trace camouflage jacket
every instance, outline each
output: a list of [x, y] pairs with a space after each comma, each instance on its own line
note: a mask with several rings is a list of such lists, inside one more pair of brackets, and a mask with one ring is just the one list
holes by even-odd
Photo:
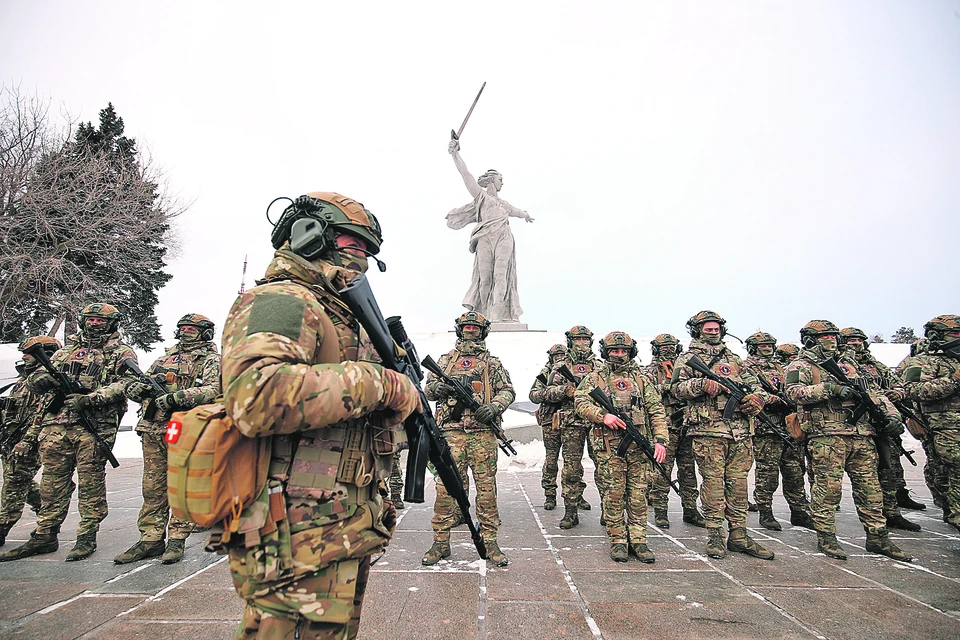
[[[772, 357], [768, 359], [757, 356], [750, 356], [744, 362], [744, 367], [755, 376], [760, 384], [760, 388], [764, 388], [761, 377], [776, 390], [782, 394], [784, 388], [785, 372], [779, 363]], [[776, 395], [768, 392], [764, 411], [774, 419], [782, 421], [785, 415], [790, 412], [790, 407]], [[755, 435], [773, 435], [773, 430], [758, 419], [755, 423]]]
[[575, 412], [574, 397], [566, 395], [566, 389], [572, 383], [558, 371], [564, 364], [574, 376], [582, 381], [586, 375], [599, 368], [600, 363], [595, 357], [592, 351], [585, 355], [575, 355], [569, 351], [553, 367], [548, 377], [549, 382], [543, 393], [544, 401], [557, 404], [556, 418], [560, 427], [577, 426], [592, 426]]
[[722, 385], [717, 396], [712, 397], [704, 392], [704, 377], [685, 364], [693, 355], [697, 355], [716, 374], [747, 385], [765, 400], [769, 399], [768, 395], [759, 390], [760, 385], [754, 375], [745, 369], [740, 358], [723, 344], [712, 345], [695, 338], [687, 351], [679, 356], [675, 364], [671, 385], [673, 393], [679, 398], [688, 402], [683, 422], [688, 428], [688, 434], [692, 436], [709, 436], [740, 440], [753, 436], [753, 421], [737, 408], [730, 421], [723, 420], [723, 412], [730, 397]]
[[[629, 416], [640, 432], [653, 442], [666, 444], [669, 439], [667, 420], [659, 391], [635, 361], [629, 359], [626, 364], [616, 366], [606, 361], [597, 369], [584, 377], [577, 389], [574, 399], [576, 413], [583, 419], [595, 425], [595, 434], [599, 431], [605, 451], [614, 451], [626, 431], [611, 429], [602, 423], [606, 413], [588, 394], [597, 387], [608, 396], [615, 407], [623, 411]], [[630, 448], [637, 448], [634, 442]]]
[[960, 430], [960, 381], [955, 373], [960, 370], [960, 360], [948, 357], [936, 351], [932, 351], [909, 357], [898, 366], [901, 371], [907, 398], [918, 403], [929, 426], [933, 431], [952, 430]]
[[[500, 360], [487, 351], [484, 340], [466, 340], [458, 339], [455, 348], [438, 359], [438, 365], [448, 376], [461, 379], [473, 389], [474, 399], [481, 404], [490, 404], [498, 408], [495, 422], [498, 426], [501, 422], [501, 415], [516, 398], [509, 374], [502, 364]], [[429, 373], [425, 386], [425, 393], [429, 400], [437, 401], [436, 412], [436, 420], [442, 430], [454, 430], [479, 431], [488, 430], [490, 426], [475, 419], [471, 410], [464, 407], [459, 420], [454, 419], [453, 415], [458, 405], [457, 399], [451, 396], [440, 400], [436, 394], [437, 378]]]
[[26, 376], [32, 371], [21, 376], [11, 389], [8, 395], [3, 398], [4, 409], [0, 418], [2, 426], [0, 433], [0, 455], [7, 455], [12, 448], [25, 436], [34, 421], [42, 417], [39, 413], [44, 397], [30, 390], [25, 383]]
[[[840, 383], [818, 364], [827, 358], [819, 346], [811, 349], [802, 349], [799, 357], [785, 368], [787, 398], [798, 405], [797, 414], [801, 428], [809, 437], [829, 435], [850, 435], [873, 436], [876, 432], [870, 421], [870, 416], [865, 413], [854, 426], [846, 422], [858, 405], [854, 400], [842, 402], [824, 385]], [[837, 358], [838, 364], [850, 381], [854, 382], [859, 378], [868, 378], [868, 394], [884, 411], [888, 417], [895, 417], [899, 415], [879, 389], [875, 382], [869, 382], [869, 373], [859, 367], [857, 361], [840, 354]]]
[[[203, 342], [187, 347], [178, 341], [155, 361], [145, 373], [156, 380], [170, 393], [182, 391], [184, 398], [179, 402], [180, 410], [188, 409], [211, 402], [221, 394], [220, 377], [220, 357], [215, 344], [208, 342]], [[141, 416], [136, 427], [138, 433], [149, 432], [155, 434], [160, 434], [165, 432], [171, 414], [150, 409], [154, 399], [131, 397], [134, 401], [142, 401]], [[148, 420], [145, 416], [152, 414], [152, 418]]]
[[[122, 342], [119, 332], [94, 339], [87, 338], [82, 332], [65, 340], [66, 345], [54, 354], [51, 361], [55, 368], [66, 373], [78, 381], [81, 386], [86, 389], [91, 400], [90, 414], [101, 428], [116, 430], [127, 405], [127, 399], [124, 392], [127, 384], [136, 377], [122, 365], [126, 359], [138, 360], [133, 348]], [[79, 416], [65, 407], [54, 414], [47, 413], [43, 419], [29, 429], [27, 437], [33, 439], [38, 438], [41, 427], [56, 425], [78, 425]], [[39, 366], [26, 380], [27, 386], [33, 389], [35, 381], [47, 372]]]
[[866, 348], [863, 352], [849, 354], [857, 363], [863, 374], [868, 380], [870, 385], [885, 391], [889, 395], [892, 391], [902, 397], [905, 396], [905, 389], [899, 375], [874, 357]]
[[544, 398], [545, 391], [547, 387], [548, 379], [552, 369], [552, 359], [550, 359], [537, 375], [529, 392], [529, 399], [531, 402], [539, 405], [536, 414], [538, 424], [545, 427], [551, 423], [553, 414], [556, 412], [559, 404], [546, 402]]
[[670, 360], [660, 360], [655, 357], [650, 364], [642, 368], [643, 373], [655, 386], [661, 395], [661, 400], [668, 419], [668, 428], [672, 431], [681, 429], [683, 424], [683, 412], [687, 404], [675, 396], [671, 390], [670, 383], [674, 369], [674, 362]]

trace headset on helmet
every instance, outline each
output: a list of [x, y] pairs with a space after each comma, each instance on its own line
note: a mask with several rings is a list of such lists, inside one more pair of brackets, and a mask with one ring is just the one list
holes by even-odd
[[567, 338], [567, 348], [572, 350], [572, 340], [576, 337], [586, 337], [590, 339], [591, 349], [593, 344], [593, 332], [585, 326], [581, 325], [575, 325], [569, 330], [565, 332], [566, 340]]
[[768, 333], [759, 331], [752, 334], [745, 340], [745, 344], [748, 354], [752, 356], [756, 355], [759, 345], [764, 344], [770, 344], [776, 347], [776, 338]]
[[626, 332], [620, 331], [615, 331], [606, 335], [599, 343], [601, 358], [608, 359], [610, 350], [620, 348], [629, 349], [629, 354], [628, 359], [632, 359], [636, 357], [638, 353], [638, 348], [635, 341]]
[[63, 346], [56, 338], [48, 336], [42, 335], [28, 338], [20, 343], [18, 347], [21, 352], [25, 352], [36, 344], [43, 344], [43, 349], [50, 357]]
[[946, 341], [945, 338], [947, 332], [960, 330], [960, 316], [952, 314], [945, 314], [936, 316], [924, 325], [924, 336], [929, 339], [931, 343], [941, 343]]
[[710, 321], [717, 322], [720, 326], [720, 335], [722, 339], [726, 334], [726, 323], [725, 319], [715, 312], [709, 310], [705, 310], [696, 314], [689, 319], [686, 324], [687, 329], [692, 338], [697, 339], [701, 338], [701, 331], [703, 324]]
[[120, 321], [122, 320], [122, 315], [116, 307], [108, 303], [92, 303], [83, 308], [80, 315], [81, 319], [81, 327], [86, 319], [90, 317], [96, 317], [105, 319], [109, 321], [109, 331], [112, 332], [116, 331]]
[[676, 354], [679, 355], [682, 351], [682, 346], [677, 338], [670, 334], [664, 333], [658, 335], [651, 340], [651, 354], [657, 357], [660, 347], [673, 345], [676, 349]]
[[480, 340], [485, 339], [489, 333], [491, 323], [480, 313], [474, 311], [470, 311], [464, 313], [455, 320], [455, 330], [458, 338], [462, 338], [462, 330], [465, 325], [476, 325], [481, 327]]
[[282, 197], [274, 200], [271, 205], [278, 200], [285, 199], [291, 202], [275, 224], [270, 220], [268, 206], [267, 217], [273, 226], [271, 241], [274, 248], [279, 249], [289, 240], [291, 251], [308, 260], [314, 260], [322, 255], [335, 253], [336, 237], [339, 233], [349, 233], [364, 239], [369, 255], [378, 254], [382, 243], [382, 232], [377, 218], [361, 204], [349, 198], [334, 192], [311, 192], [294, 200]]
[[210, 341], [214, 338], [215, 324], [209, 318], [201, 314], [192, 313], [182, 316], [177, 323], [177, 329], [175, 333], [175, 338], [178, 339], [181, 337], [180, 327], [188, 325], [197, 327], [200, 333], [200, 339], [203, 341]]
[[811, 348], [816, 345], [818, 337], [822, 335], [832, 335], [839, 336], [839, 330], [835, 324], [827, 320], [811, 320], [801, 328], [800, 333], [801, 342], [805, 348]]

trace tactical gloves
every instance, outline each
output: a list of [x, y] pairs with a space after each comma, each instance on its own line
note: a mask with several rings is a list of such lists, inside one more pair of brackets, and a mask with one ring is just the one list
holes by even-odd
[[573, 398], [577, 389], [573, 383], [568, 383], [564, 388], [564, 392], [565, 396], [569, 398]]
[[453, 385], [448, 384], [442, 381], [438, 381], [434, 388], [434, 395], [439, 399], [443, 399], [451, 396], [455, 394], [455, 389]]
[[855, 400], [857, 397], [857, 392], [852, 388], [842, 385], [834, 385], [833, 396], [839, 399], [843, 402]]
[[178, 392], [164, 394], [155, 399], [155, 402], [158, 409], [163, 412], [168, 413], [183, 407], [183, 403], [186, 399], [184, 391], [176, 391]]
[[495, 418], [499, 413], [499, 409], [495, 406], [491, 404], [485, 404], [478, 407], [474, 412], [474, 416], [478, 421], [489, 424], [493, 422]]
[[704, 378], [702, 381], [702, 392], [707, 395], [711, 397], [717, 396], [720, 392], [720, 384], [715, 381], [710, 379]]
[[36, 453], [37, 442], [35, 440], [24, 438], [12, 448], [11, 454], [14, 459], [19, 461], [28, 460], [34, 457]]
[[904, 392], [898, 389], [889, 389], [884, 392], [885, 395], [890, 402], [895, 403], [902, 402], [905, 398]]
[[152, 391], [152, 387], [145, 383], [138, 381], [132, 381], [125, 387], [125, 395], [130, 399], [134, 401], [139, 402], [148, 397]]
[[895, 437], [901, 435], [904, 431], [904, 426], [900, 419], [895, 417], [889, 417], [883, 427], [883, 433], [888, 436]]
[[57, 387], [57, 381], [52, 375], [46, 372], [43, 372], [33, 379], [33, 380], [29, 386], [33, 392], [43, 394]]
[[64, 407], [76, 413], [80, 413], [89, 409], [92, 405], [91, 399], [89, 395], [81, 394], [70, 394], [64, 402]]
[[747, 394], [740, 403], [739, 409], [748, 416], [756, 416], [764, 409], [764, 401], [758, 394]]

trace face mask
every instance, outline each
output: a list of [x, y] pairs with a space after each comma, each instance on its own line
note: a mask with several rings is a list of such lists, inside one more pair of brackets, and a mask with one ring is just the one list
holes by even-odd
[[108, 323], [94, 326], [84, 322], [84, 333], [91, 337], [96, 337], [105, 335], [110, 332], [110, 324]]
[[720, 334], [702, 334], [702, 338], [704, 342], [710, 345], [719, 345], [722, 339]]
[[675, 358], [676, 348], [672, 346], [666, 346], [658, 348], [658, 357], [662, 359], [670, 359]]
[[462, 339], [467, 340], [477, 340], [480, 338], [481, 330], [471, 330], [463, 329], [461, 331]]
[[818, 339], [818, 344], [820, 348], [824, 354], [831, 354], [837, 351], [837, 339], [828, 340], [824, 340]]
[[864, 347], [863, 343], [849, 343], [844, 347], [852, 353], [858, 354], [864, 352]]
[[616, 367], [621, 366], [627, 363], [629, 359], [628, 355], [618, 356], [614, 356], [610, 355], [605, 359], [609, 364]]
[[343, 249], [336, 251], [342, 267], [351, 271], [362, 273], [366, 273], [368, 268], [368, 261], [366, 256], [359, 256], [353, 253]]

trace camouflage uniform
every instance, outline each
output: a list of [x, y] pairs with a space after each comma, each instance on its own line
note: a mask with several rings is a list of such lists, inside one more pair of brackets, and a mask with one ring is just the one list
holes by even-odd
[[389, 499], [397, 509], [404, 509], [405, 507], [402, 499], [404, 486], [403, 483], [403, 476], [401, 470], [401, 458], [399, 450], [394, 457], [388, 482], [389, 488]]
[[[394, 454], [406, 443], [401, 421], [419, 407], [419, 396], [408, 378], [370, 362], [369, 345], [354, 316], [336, 294], [366, 266], [366, 260], [349, 251], [334, 249], [339, 235], [359, 236], [375, 254], [381, 241], [377, 220], [359, 204], [338, 194], [317, 192], [296, 198], [277, 223], [271, 240], [278, 250], [258, 286], [242, 294], [233, 304], [223, 330], [222, 379], [226, 409], [235, 426], [247, 437], [272, 437], [272, 455], [266, 487], [255, 503], [243, 511], [239, 530], [227, 545], [234, 585], [247, 604], [237, 638], [354, 638], [357, 633], [371, 555], [379, 553], [393, 536], [397, 513], [377, 489], [389, 473]], [[299, 235], [317, 229], [316, 220], [327, 221], [320, 239]], [[290, 249], [295, 242], [302, 255]]]
[[559, 472], [559, 461], [562, 445], [561, 433], [559, 428], [554, 429], [553, 416], [559, 406], [544, 401], [544, 394], [553, 366], [566, 350], [563, 345], [557, 344], [548, 350], [548, 361], [536, 377], [529, 393], [530, 401], [539, 405], [536, 414], [537, 420], [542, 430], [542, 436], [545, 449], [545, 459], [543, 464], [541, 485], [544, 491], [545, 498], [544, 509], [551, 510], [556, 507], [557, 489], [557, 479]]
[[[627, 334], [615, 331], [604, 338], [601, 348], [607, 361], [598, 368], [584, 377], [577, 389], [574, 400], [577, 415], [592, 424], [591, 435], [598, 462], [598, 475], [603, 478], [604, 491], [602, 505], [606, 529], [611, 546], [611, 558], [620, 561], [626, 560], [626, 544], [634, 545], [635, 553], [647, 562], [653, 562], [653, 556], [646, 547], [647, 502], [646, 497], [647, 480], [652, 466], [642, 451], [633, 442], [623, 457], [617, 455], [617, 448], [626, 431], [608, 428], [603, 421], [606, 413], [588, 394], [597, 387], [612, 400], [614, 406], [627, 414], [640, 432], [653, 442], [665, 445], [669, 439], [665, 414], [660, 394], [633, 359], [636, 355], [636, 346]], [[619, 336], [619, 344], [633, 345], [629, 355], [618, 359], [608, 354]], [[616, 545], [624, 545], [619, 554]], [[626, 523], [623, 515], [626, 508]]]

